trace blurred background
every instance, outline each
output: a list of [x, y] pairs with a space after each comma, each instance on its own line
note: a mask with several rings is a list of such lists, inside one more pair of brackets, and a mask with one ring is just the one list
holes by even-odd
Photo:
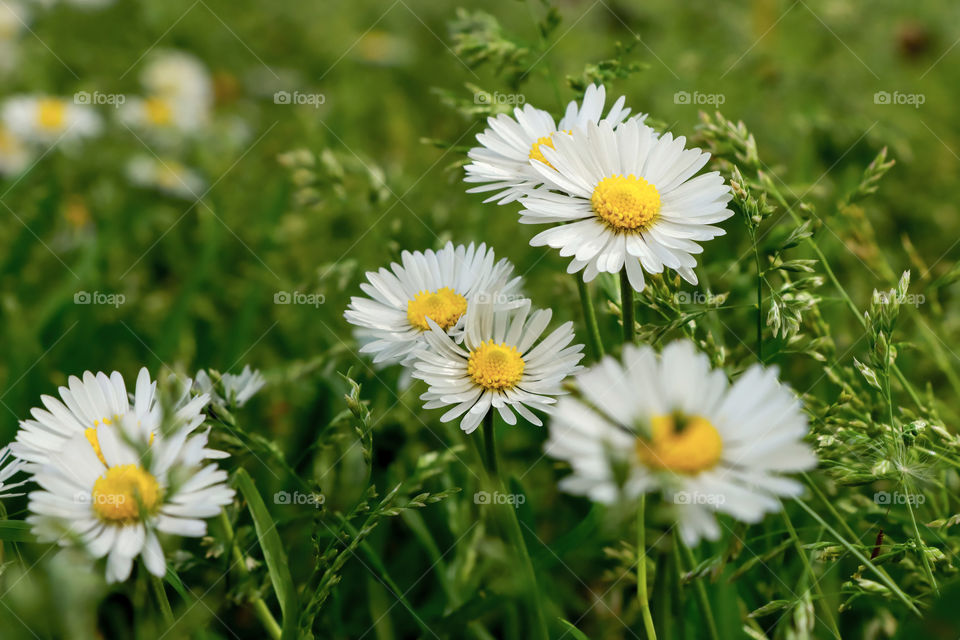
[[[873, 288], [890, 288], [906, 268], [927, 303], [902, 321], [908, 339], [956, 365], [956, 292], [951, 273], [960, 251], [957, 174], [960, 163], [960, 4], [945, 1], [749, 0], [734, 3], [603, 0], [555, 3], [555, 12], [537, 0], [444, 3], [415, 0], [295, 2], [192, 0], [91, 2], [0, 0], [0, 104], [25, 96], [56, 96], [90, 108], [99, 122], [98, 132], [51, 146], [18, 140], [16, 113], [4, 106], [6, 137], [0, 136], [0, 368], [0, 440], [12, 440], [19, 420], [74, 373], [118, 370], [131, 381], [139, 368], [238, 372], [246, 363], [262, 369], [271, 383], [237, 419], [244, 428], [274, 442], [277, 455], [322, 487], [332, 508], [348, 508], [364, 488], [363, 463], [338, 419], [344, 411], [345, 371], [361, 382], [375, 420], [373, 477], [385, 486], [424, 453], [467, 441], [418, 405], [419, 386], [397, 392], [398, 370], [375, 371], [358, 353], [342, 313], [366, 271], [388, 265], [404, 249], [436, 248], [445, 243], [487, 242], [516, 265], [535, 304], [554, 307], [557, 320], [580, 320], [575, 285], [555, 251], [527, 246], [536, 230], [516, 225], [516, 205], [496, 207], [464, 192], [462, 164], [486, 116], [524, 102], [559, 113], [590, 77], [591, 65], [623, 74], [606, 88], [675, 133], [696, 140], [699, 110], [745, 121], [782, 192], [812, 203], [824, 226], [817, 241], [859, 306], [867, 305]], [[540, 455], [545, 432], [525, 426], [503, 432], [503, 454], [532, 496], [530, 519], [542, 540], [554, 542], [588, 514], [589, 504], [556, 493], [557, 472]], [[709, 244], [702, 269], [714, 292], [730, 292], [732, 305], [713, 338], [735, 352], [751, 326], [752, 258], [739, 261], [751, 244], [737, 218], [726, 223], [728, 235]], [[157, 88], [149, 70], [166, 56], [184, 55], [210, 93], [204, 111], [178, 129], [130, 109]], [[562, 563], [540, 551], [551, 597], [574, 619], [586, 610], [604, 578], [597, 549], [617, 538], [614, 530], [598, 530], [592, 549], [565, 549]], [[380, 529], [375, 539], [394, 561], [391, 571], [418, 606], [436, 607], [433, 578], [417, 581], [429, 563], [399, 519]], [[372, 616], [348, 611], [351, 592], [375, 603], [364, 566], [349, 566], [330, 637], [360, 637]], [[836, 206], [883, 146], [898, 163], [869, 202], [841, 210]], [[233, 459], [256, 477], [265, 496], [285, 488], [269, 455], [253, 453]], [[814, 362], [774, 358], [797, 388], [831, 393]], [[256, 621], [227, 604], [210, 637], [256, 637]], [[457, 541], [457, 508], [436, 507], [422, 516], [445, 550]], [[844, 307], [838, 302], [823, 305], [842, 353], [862, 332]], [[903, 356], [919, 387], [946, 388], [948, 374], [909, 350]], [[59, 635], [42, 602], [21, 593], [14, 608], [27, 625]], [[309, 514], [279, 512], [290, 521], [290, 558], [310, 554]], [[631, 637], [600, 607], [584, 615], [591, 637]], [[397, 609], [397, 637], [414, 637], [416, 626]], [[720, 616], [735, 631], [739, 614], [732, 594]], [[604, 331], [615, 336], [616, 319], [601, 312]], [[772, 593], [781, 588], [770, 574], [756, 576]], [[24, 499], [7, 503], [12, 517], [22, 515]], [[445, 482], [454, 487], [463, 471], [453, 469]]]

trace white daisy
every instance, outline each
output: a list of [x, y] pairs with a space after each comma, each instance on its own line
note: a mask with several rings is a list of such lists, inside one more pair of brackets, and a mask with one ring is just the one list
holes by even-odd
[[126, 169], [127, 176], [131, 183], [139, 187], [156, 190], [160, 192], [173, 197], [191, 200], [196, 200], [203, 194], [206, 188], [206, 181], [195, 171], [175, 160], [167, 158], [162, 160], [152, 156], [144, 155], [134, 156], [127, 164]]
[[209, 114], [206, 107], [200, 103], [161, 96], [139, 97], [134, 96], [126, 100], [119, 108], [120, 119], [132, 128], [149, 131], [158, 134], [169, 135], [172, 130], [187, 134], [192, 134], [202, 129], [208, 124]]
[[206, 114], [212, 108], [214, 99], [213, 81], [207, 68], [199, 59], [190, 54], [178, 51], [163, 51], [154, 55], [141, 74], [140, 78], [149, 95], [158, 97], [176, 103], [193, 105], [198, 114]]
[[797, 497], [803, 485], [782, 475], [815, 467], [815, 453], [801, 440], [807, 432], [807, 421], [794, 391], [778, 382], [776, 369], [754, 365], [731, 384], [721, 369], [711, 370], [707, 356], [697, 352], [691, 341], [677, 341], [667, 346], [659, 358], [650, 347], [625, 346], [622, 364], [610, 356], [576, 377], [582, 398], [561, 398], [551, 420], [550, 435], [545, 448], [550, 455], [569, 462], [574, 473], [560, 482], [561, 489], [609, 504], [621, 498], [632, 499], [645, 492], [659, 492], [671, 506], [684, 541], [693, 546], [700, 538], [717, 539], [721, 533], [713, 512], [723, 512], [749, 524], [759, 522], [765, 513], [780, 509], [779, 497]]
[[[465, 182], [484, 184], [468, 189], [468, 193], [497, 192], [484, 202], [499, 200], [498, 204], [506, 204], [520, 198], [527, 189], [535, 187], [543, 182], [543, 178], [534, 168], [535, 164], [546, 162], [542, 149], [553, 147], [556, 139], [575, 130], [582, 130], [587, 123], [607, 122], [612, 126], [617, 126], [629, 117], [631, 109], [622, 107], [626, 99], [621, 95], [604, 118], [605, 86], [589, 85], [580, 106], [575, 100], [570, 102], [558, 126], [549, 112], [538, 109], [528, 104], [514, 109], [514, 117], [504, 114], [488, 118], [489, 127], [476, 137], [481, 146], [471, 149], [468, 155], [472, 163], [466, 166]], [[647, 117], [643, 114], [632, 119], [641, 122]]]
[[562, 256], [573, 256], [567, 272], [584, 272], [584, 281], [591, 281], [599, 272], [616, 273], [625, 268], [631, 284], [636, 291], [644, 289], [644, 272], [661, 273], [668, 266], [692, 284], [697, 284], [695, 255], [703, 251], [698, 243], [725, 234], [723, 229], [710, 225], [734, 215], [726, 206], [733, 195], [717, 171], [693, 177], [711, 157], [697, 148], [684, 149], [685, 137], [674, 138], [668, 133], [658, 138], [651, 128], [631, 120], [614, 130], [610, 123], [588, 124], [571, 135], [554, 137], [555, 147], [542, 149], [549, 164], [533, 163], [545, 182], [542, 188], [527, 190], [520, 222], [529, 224], [562, 223], [535, 236], [530, 245], [558, 248]]
[[167, 569], [157, 533], [194, 537], [206, 535], [206, 519], [218, 514], [222, 506], [232, 501], [235, 492], [227, 486], [227, 474], [214, 463], [202, 464], [209, 453], [206, 432], [194, 434], [195, 426], [182, 425], [167, 433], [146, 434], [134, 413], [122, 415], [116, 425], [100, 424], [95, 431], [97, 449], [83, 433], [75, 435], [36, 472], [33, 479], [42, 489], [30, 493], [28, 508], [31, 513], [25, 520], [33, 525], [33, 532], [41, 541], [58, 543], [63, 546], [79, 543], [95, 558], [107, 556], [106, 577], [108, 582], [125, 581], [130, 574], [134, 559], [140, 556], [149, 572], [161, 578]]
[[3, 106], [2, 115], [4, 125], [15, 135], [24, 140], [46, 145], [62, 142], [66, 143], [99, 135], [102, 129], [102, 122], [98, 113], [88, 105], [77, 104], [71, 99], [58, 97], [31, 95], [21, 95], [8, 98]]
[[0, 449], [0, 498], [12, 497], [20, 494], [13, 494], [9, 491], [24, 484], [27, 480], [14, 483], [6, 482], [13, 476], [24, 469], [24, 463], [18, 459], [11, 456], [9, 445]]
[[393, 263], [389, 271], [385, 268], [366, 274], [368, 282], [359, 286], [370, 297], [353, 297], [345, 314], [346, 320], [358, 327], [357, 337], [363, 343], [360, 352], [374, 354], [374, 362], [391, 364], [405, 361], [423, 342], [423, 336], [430, 331], [427, 321], [431, 320], [452, 335], [459, 336], [462, 330], [461, 320], [476, 297], [497, 290], [496, 302], [502, 306], [518, 303], [521, 277], [509, 279], [514, 267], [506, 258], [496, 262], [494, 252], [483, 244], [476, 248], [472, 242], [469, 246], [448, 244], [439, 251], [412, 252], [404, 251], [401, 255], [401, 264]]
[[426, 382], [429, 388], [421, 397], [427, 410], [453, 405], [440, 419], [445, 422], [464, 415], [459, 427], [467, 433], [473, 432], [490, 409], [495, 408], [507, 424], [517, 424], [513, 410], [538, 427], [543, 423], [530, 409], [547, 412], [556, 401], [554, 397], [563, 393], [561, 385], [565, 378], [581, 368], [577, 364], [584, 357], [582, 344], [568, 346], [575, 338], [572, 321], [563, 324], [545, 338], [537, 342], [551, 320], [552, 310], [538, 310], [530, 314], [531, 306], [528, 300], [518, 307], [497, 309], [491, 302], [477, 302], [466, 315], [463, 346], [459, 345], [431, 320], [431, 332], [425, 335], [425, 347], [417, 350], [413, 376]]
[[[139, 373], [134, 394], [129, 399], [123, 377], [116, 370], [108, 377], [105, 373], [85, 371], [81, 379], [70, 375], [67, 386], [59, 388], [60, 400], [46, 394], [40, 397], [45, 408], [35, 408], [31, 410], [32, 419], [21, 421], [16, 440], [11, 446], [14, 455], [32, 465], [48, 462], [52, 454], [59, 451], [78, 434], [87, 438], [96, 451], [100, 451], [97, 439], [98, 428], [102, 425], [112, 426], [129, 413], [148, 437], [158, 431], [162, 418], [162, 411], [156, 393], [156, 382], [151, 381], [147, 368], [142, 368]], [[202, 410], [210, 399], [206, 394], [193, 397], [189, 394], [190, 381], [183, 381], [180, 395], [175, 404], [175, 421], [193, 429], [204, 421]]]

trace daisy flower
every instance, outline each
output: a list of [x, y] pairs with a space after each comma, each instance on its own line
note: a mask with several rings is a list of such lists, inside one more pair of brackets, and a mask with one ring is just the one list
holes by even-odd
[[149, 572], [161, 578], [165, 573], [166, 564], [157, 533], [199, 538], [207, 533], [205, 519], [217, 515], [222, 507], [232, 501], [235, 492], [227, 486], [227, 474], [214, 463], [203, 464], [211, 451], [206, 448], [207, 433], [194, 434], [195, 426], [181, 424], [167, 433], [147, 434], [138, 423], [137, 414], [127, 412], [115, 425], [99, 424], [92, 439], [82, 433], [76, 434], [35, 473], [33, 479], [42, 489], [30, 493], [26, 521], [32, 525], [34, 534], [43, 542], [56, 542], [63, 546], [79, 543], [96, 559], [107, 555], [106, 576], [107, 582], [121, 582], [129, 577], [134, 559], [140, 556]]
[[[488, 118], [488, 128], [476, 137], [481, 146], [470, 149], [468, 156], [472, 163], [466, 166], [465, 182], [484, 184], [468, 189], [468, 193], [496, 192], [484, 202], [498, 200], [501, 205], [516, 201], [527, 190], [543, 183], [543, 178], [533, 166], [546, 162], [543, 149], [554, 147], [555, 140], [576, 130], [581, 130], [589, 123], [605, 122], [615, 127], [627, 119], [631, 110], [623, 107], [625, 99], [622, 95], [603, 118], [605, 88], [601, 85], [589, 85], [580, 104], [571, 100], [558, 126], [549, 112], [535, 108], [529, 104], [514, 109], [514, 117], [504, 114]], [[640, 121], [646, 118], [646, 114], [635, 116], [633, 120]]]
[[134, 157], [127, 163], [126, 174], [131, 183], [139, 187], [155, 190], [172, 197], [190, 200], [196, 200], [201, 196], [206, 188], [206, 181], [195, 171], [172, 159], [161, 160], [153, 156], [139, 155]]
[[548, 163], [533, 163], [544, 181], [544, 187], [526, 190], [520, 222], [530, 224], [561, 223], [537, 235], [530, 241], [533, 246], [547, 245], [560, 250], [561, 256], [573, 258], [567, 271], [573, 274], [582, 270], [584, 281], [591, 281], [599, 272], [616, 273], [625, 269], [632, 287], [639, 292], [645, 287], [644, 273], [661, 273], [666, 266], [692, 284], [697, 284], [695, 255], [703, 251], [698, 243], [725, 234], [724, 230], [711, 224], [725, 220], [733, 214], [726, 205], [733, 196], [718, 171], [695, 176], [711, 156], [697, 148], [684, 149], [685, 137], [673, 138], [670, 132], [658, 138], [653, 130], [636, 121], [628, 121], [615, 130], [609, 123], [589, 124], [567, 136], [554, 137], [554, 148], [542, 149]]
[[815, 467], [815, 453], [801, 440], [807, 432], [807, 421], [795, 392], [778, 382], [776, 369], [754, 365], [731, 384], [721, 369], [711, 370], [707, 356], [697, 351], [691, 341], [677, 341], [667, 346], [659, 358], [650, 347], [625, 346], [622, 363], [610, 357], [579, 375], [576, 381], [583, 397], [561, 399], [551, 421], [546, 453], [570, 463], [573, 473], [559, 483], [562, 489], [602, 503], [614, 503], [618, 498], [633, 499], [646, 492], [659, 492], [671, 506], [683, 540], [692, 546], [702, 538], [717, 539], [721, 533], [714, 512], [721, 512], [747, 523], [758, 523], [765, 513], [780, 509], [779, 497], [797, 497], [803, 485], [782, 475]]
[[58, 97], [31, 95], [22, 95], [9, 98], [3, 106], [2, 113], [3, 124], [16, 136], [28, 141], [46, 145], [62, 142], [70, 142], [98, 135], [102, 128], [102, 122], [98, 113], [88, 105], [75, 104], [73, 100]]
[[205, 65], [193, 55], [178, 51], [164, 51], [155, 55], [144, 69], [140, 77], [141, 82], [149, 95], [165, 99], [171, 102], [194, 105], [198, 112], [206, 113], [212, 108], [214, 99], [213, 82]]
[[505, 307], [518, 302], [521, 277], [509, 279], [514, 267], [506, 258], [495, 262], [494, 251], [483, 244], [476, 248], [472, 242], [469, 246], [448, 244], [439, 251], [414, 252], [404, 251], [401, 255], [401, 264], [393, 263], [389, 271], [385, 268], [366, 274], [368, 282], [359, 286], [370, 297], [353, 297], [345, 314], [346, 320], [359, 328], [357, 335], [363, 345], [360, 352], [374, 354], [374, 362], [391, 364], [406, 361], [417, 348], [423, 345], [423, 336], [430, 332], [430, 320], [450, 334], [459, 337], [462, 331], [461, 319], [477, 296], [490, 291], [498, 291], [496, 302]]
[[425, 347], [418, 350], [412, 376], [426, 382], [429, 388], [421, 397], [427, 409], [452, 406], [440, 419], [444, 422], [463, 416], [460, 426], [463, 431], [472, 433], [492, 407], [497, 410], [507, 424], [514, 425], [517, 421], [513, 411], [534, 425], [541, 426], [542, 422], [530, 409], [548, 412], [562, 391], [561, 384], [566, 377], [578, 370], [584, 344], [569, 345], [575, 339], [572, 322], [564, 323], [545, 338], [540, 339], [552, 316], [552, 310], [538, 310], [531, 313], [529, 300], [514, 308], [497, 308], [492, 302], [478, 302], [466, 315], [463, 346], [458, 344], [431, 320], [431, 332], [425, 335]]
[[26, 480], [11, 484], [7, 482], [10, 478], [20, 472], [24, 467], [24, 463], [16, 458], [11, 456], [9, 445], [0, 449], [0, 498], [12, 497], [20, 494], [11, 494], [9, 491], [24, 484]]
[[[99, 426], [113, 426], [129, 413], [148, 437], [159, 430], [162, 414], [156, 391], [156, 382], [152, 381], [146, 367], [139, 372], [133, 397], [128, 396], [123, 376], [115, 370], [112, 374], [84, 372], [81, 378], [70, 375], [67, 386], [59, 388], [60, 400], [48, 395], [40, 396], [44, 408], [31, 409], [32, 419], [21, 421], [16, 440], [11, 446], [14, 455], [30, 465], [42, 464], [49, 461], [51, 455], [59, 451], [78, 434], [85, 437], [99, 456], [100, 448], [97, 438]], [[194, 429], [205, 420], [202, 411], [210, 399], [206, 393], [192, 398], [189, 392], [191, 381], [184, 381], [181, 393], [174, 406], [176, 421]]]

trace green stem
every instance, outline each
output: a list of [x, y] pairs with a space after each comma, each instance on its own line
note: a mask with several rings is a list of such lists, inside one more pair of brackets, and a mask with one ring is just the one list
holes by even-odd
[[[265, 629], [273, 640], [281, 640], [282, 630], [266, 603], [259, 595], [252, 595], [251, 600], [256, 615]], [[240, 549], [236, 546], [234, 532], [225, 509], [222, 509], [219, 517], [220, 523], [225, 532], [234, 566], [238, 567], [241, 574], [245, 576], [249, 575], [249, 570], [246, 565], [245, 559]]]
[[494, 410], [491, 406], [483, 420], [483, 426], [482, 428], [484, 441], [485, 457], [484, 459], [487, 471], [493, 477], [498, 477], [498, 466], [495, 442]]
[[875, 564], [827, 523], [816, 511], [807, 505], [801, 500], [797, 499], [796, 502], [842, 545], [874, 574], [917, 616], [923, 616], [907, 595], [886, 572], [880, 570]]
[[762, 295], [763, 274], [760, 255], [755, 233], [753, 239], [754, 247], [754, 251], [757, 273], [756, 298], [757, 315], [756, 320], [757, 356], [760, 362], [763, 363], [763, 340], [762, 336], [763, 328], [763, 318]]
[[150, 579], [152, 587], [164, 620], [165, 625], [168, 630], [174, 625], [174, 619], [171, 606], [169, 601], [161, 578], [151, 574]]
[[579, 274], [575, 274], [581, 304], [583, 311], [590, 347], [595, 360], [601, 359], [604, 355], [604, 350], [600, 334], [595, 310], [591, 296], [587, 285]]
[[[720, 640], [716, 625], [715, 619], [707, 592], [702, 578], [697, 578], [693, 580], [696, 593], [698, 604], [701, 611], [708, 636], [712, 640]], [[692, 551], [683, 541], [678, 534], [675, 539], [677, 544], [680, 548], [691, 572], [697, 567], [697, 563]]]
[[647, 585], [647, 559], [645, 533], [645, 494], [640, 496], [637, 514], [637, 594], [644, 626], [648, 640], [656, 640], [656, 633], [650, 607]]
[[635, 334], [635, 315], [633, 289], [629, 282], [625, 266], [620, 275], [621, 308], [622, 314], [624, 343], [633, 343]]
[[829, 604], [826, 599], [818, 580], [815, 577], [807, 555], [803, 548], [801, 542], [792, 522], [787, 513], [785, 506], [781, 504], [781, 514], [797, 552], [802, 560], [805, 570], [810, 577], [812, 583], [815, 591], [822, 605], [822, 609], [826, 615], [832, 632], [835, 638], [841, 640], [841, 635]]

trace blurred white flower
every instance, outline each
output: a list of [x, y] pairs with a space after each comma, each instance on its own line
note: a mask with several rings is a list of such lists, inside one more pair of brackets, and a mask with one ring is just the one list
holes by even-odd
[[27, 480], [14, 483], [6, 482], [12, 477], [24, 469], [24, 463], [11, 455], [10, 445], [0, 448], [0, 497], [12, 497], [20, 494], [10, 493], [10, 490], [14, 489], [24, 484]]
[[747, 523], [759, 522], [765, 513], [780, 510], [780, 497], [797, 497], [803, 485], [783, 474], [810, 469], [818, 462], [812, 449], [802, 441], [809, 427], [796, 394], [777, 380], [777, 369], [754, 365], [731, 384], [722, 369], [711, 369], [707, 356], [697, 351], [692, 341], [684, 340], [669, 344], [658, 357], [651, 347], [625, 346], [622, 362], [609, 357], [576, 377], [582, 396], [561, 398], [552, 416], [546, 453], [569, 463], [573, 472], [561, 481], [560, 488], [604, 504], [637, 497], [646, 492], [660, 492], [672, 510], [684, 541], [691, 546], [703, 538], [717, 540], [721, 530], [713, 513], [721, 512]]
[[140, 155], [134, 157], [127, 163], [126, 170], [127, 177], [134, 185], [145, 188], [154, 189], [174, 197], [193, 200], [200, 198], [206, 188], [206, 181], [195, 171], [172, 159], [165, 159], [161, 160], [152, 156]]
[[[123, 416], [131, 414], [147, 438], [159, 431], [163, 416], [156, 392], [156, 382], [152, 381], [146, 368], [142, 368], [137, 378], [135, 392], [132, 397], [128, 396], [123, 376], [115, 370], [112, 374], [84, 372], [81, 378], [70, 376], [67, 386], [59, 388], [60, 400], [48, 395], [40, 396], [44, 407], [31, 409], [32, 419], [22, 421], [14, 443], [10, 447], [14, 455], [31, 466], [48, 462], [52, 454], [60, 450], [76, 435], [85, 436], [97, 456], [101, 455], [101, 446], [97, 438], [98, 427], [116, 425]], [[209, 401], [209, 396], [190, 397], [190, 381], [184, 381], [173, 405], [173, 422], [195, 429], [204, 421], [202, 410]]]
[[6, 176], [19, 174], [26, 169], [36, 156], [31, 148], [0, 123], [0, 175]]
[[227, 474], [215, 463], [203, 464], [208, 455], [207, 433], [193, 433], [199, 423], [182, 424], [168, 434], [158, 433], [148, 434], [139, 423], [137, 415], [129, 413], [119, 417], [116, 424], [99, 424], [93, 438], [78, 432], [38, 470], [32, 478], [42, 489], [30, 493], [27, 520], [40, 540], [66, 546], [78, 541], [94, 559], [107, 556], [106, 575], [107, 582], [121, 582], [129, 577], [134, 560], [140, 555], [148, 571], [159, 578], [166, 574], [166, 563], [157, 532], [197, 538], [206, 534], [206, 519], [216, 516], [222, 507], [232, 501], [235, 492], [227, 484]]
[[23, 140], [47, 145], [59, 143], [67, 143], [99, 135], [102, 129], [102, 121], [100, 115], [90, 106], [77, 104], [71, 99], [51, 96], [31, 95], [19, 95], [8, 98], [3, 105], [2, 114], [3, 123], [9, 131]]
[[223, 394], [218, 393], [215, 385], [207, 372], [203, 369], [197, 373], [194, 380], [194, 388], [196, 392], [208, 394], [214, 403], [233, 405], [241, 407], [266, 384], [266, 380], [258, 370], [251, 369], [250, 365], [246, 365], [239, 375], [225, 373], [220, 376]]

